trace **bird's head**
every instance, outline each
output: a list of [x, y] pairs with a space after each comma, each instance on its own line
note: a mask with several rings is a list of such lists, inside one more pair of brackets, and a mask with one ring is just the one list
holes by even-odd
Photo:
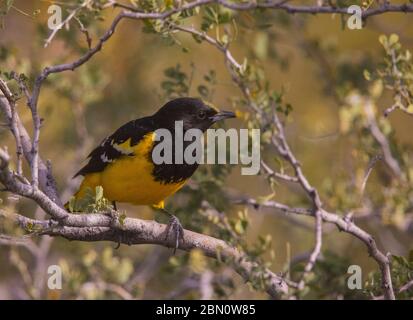
[[153, 116], [161, 128], [173, 130], [176, 121], [183, 121], [184, 130], [195, 128], [205, 131], [216, 122], [229, 118], [234, 118], [235, 116], [234, 112], [224, 111], [220, 111], [213, 107], [203, 102], [201, 99], [185, 97], [186, 98], [180, 98], [174, 99], [168, 102]]

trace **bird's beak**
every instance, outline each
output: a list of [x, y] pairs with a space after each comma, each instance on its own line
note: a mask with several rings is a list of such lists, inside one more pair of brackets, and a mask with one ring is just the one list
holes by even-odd
[[229, 118], [234, 118], [236, 117], [235, 113], [228, 111], [221, 111], [216, 114], [210, 117], [209, 119], [213, 122], [215, 122]]

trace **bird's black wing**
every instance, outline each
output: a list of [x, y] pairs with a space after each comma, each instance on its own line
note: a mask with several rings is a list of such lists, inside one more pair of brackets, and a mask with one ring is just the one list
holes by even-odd
[[130, 121], [122, 126], [111, 135], [103, 140], [100, 145], [93, 150], [88, 156], [89, 160], [85, 166], [76, 173], [74, 177], [91, 173], [100, 172], [110, 163], [123, 156], [130, 156], [134, 154], [126, 151], [126, 150], [116, 147], [131, 138], [131, 146], [138, 144], [141, 139], [147, 134], [155, 130], [151, 116]]

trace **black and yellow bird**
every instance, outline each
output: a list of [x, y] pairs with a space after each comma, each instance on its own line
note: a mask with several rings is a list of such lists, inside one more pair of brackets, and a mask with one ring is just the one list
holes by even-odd
[[[168, 102], [153, 115], [128, 122], [102, 141], [88, 156], [89, 160], [87, 164], [75, 174], [74, 178], [80, 175], [84, 177], [79, 189], [74, 195], [75, 201], [84, 197], [88, 189], [94, 190], [98, 185], [103, 187], [104, 197], [113, 202], [116, 210], [116, 202], [123, 202], [138, 205], [149, 205], [162, 210], [170, 215], [171, 219], [166, 234], [167, 238], [170, 230], [175, 230], [176, 240], [175, 250], [182, 235], [182, 227], [178, 219], [173, 215], [165, 211], [164, 206], [165, 199], [179, 190], [193, 174], [198, 167], [198, 163], [178, 162], [155, 164], [152, 157], [152, 150], [160, 140], [155, 138], [155, 130], [160, 129], [167, 129], [174, 135], [177, 121], [182, 121], [184, 134], [188, 129], [196, 128], [205, 131], [216, 122], [228, 118], [236, 117], [234, 113], [226, 111], [221, 112], [199, 99], [193, 98], [178, 98]], [[172, 143], [172, 155], [176, 154]]]

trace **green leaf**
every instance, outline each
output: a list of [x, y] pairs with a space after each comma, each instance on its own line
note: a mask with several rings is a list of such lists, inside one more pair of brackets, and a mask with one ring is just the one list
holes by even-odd
[[271, 200], [275, 197], [276, 193], [274, 192], [268, 195], [264, 196], [262, 196], [258, 197], [257, 202], [260, 205], [266, 202]]
[[410, 51], [408, 50], [406, 50], [405, 57], [406, 61], [409, 61], [411, 59], [412, 55]]
[[406, 258], [402, 256], [398, 256], [394, 255], [393, 254], [392, 259], [402, 266], [407, 266], [408, 268], [409, 264]]
[[291, 112], [293, 109], [292, 105], [289, 103], [287, 103], [285, 107], [285, 115], [288, 116]]
[[229, 41], [229, 38], [227, 34], [224, 34], [221, 38], [221, 42], [223, 45], [227, 45]]
[[244, 74], [246, 72], [248, 65], [248, 59], [246, 58], [244, 58], [244, 60], [241, 66], [241, 74]]
[[197, 89], [199, 93], [204, 99], [208, 98], [209, 94], [209, 89], [204, 85], [199, 85]]
[[396, 44], [399, 40], [399, 36], [396, 34], [391, 34], [389, 38], [389, 44], [392, 45]]
[[258, 58], [262, 60], [266, 59], [267, 58], [268, 48], [268, 34], [264, 32], [260, 32], [255, 36], [254, 52], [257, 57]]
[[68, 208], [70, 212], [74, 212], [75, 211], [75, 207], [76, 201], [75, 197], [71, 197], [68, 203]]
[[196, 34], [192, 34], [193, 39], [198, 43], [201, 43], [203, 40], [204, 39], [200, 36]]
[[97, 202], [103, 199], [103, 187], [101, 186], [96, 186], [95, 191], [95, 196], [96, 202]]
[[237, 222], [235, 222], [234, 228], [235, 232], [239, 234], [239, 235], [243, 234], [245, 230], [244, 231], [243, 225], [241, 220], [237, 220]]
[[210, 70], [208, 74], [204, 76], [204, 80], [211, 83], [215, 83], [216, 79], [216, 74], [215, 70]]
[[379, 37], [379, 41], [385, 48], [387, 44], [387, 37], [384, 35], [380, 35]]
[[120, 224], [123, 226], [126, 218], [126, 214], [124, 213], [123, 213], [119, 216], [119, 220], [118, 218]]

